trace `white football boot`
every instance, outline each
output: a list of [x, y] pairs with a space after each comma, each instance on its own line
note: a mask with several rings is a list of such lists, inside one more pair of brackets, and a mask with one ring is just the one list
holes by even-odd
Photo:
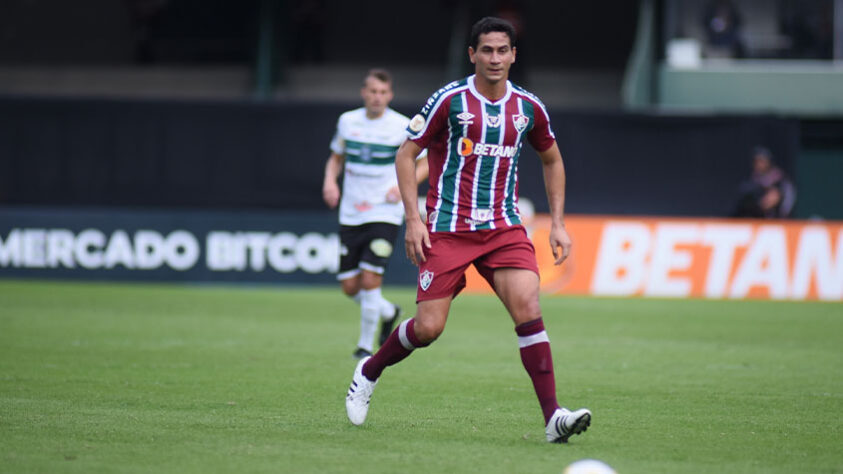
[[377, 381], [371, 381], [362, 374], [362, 367], [371, 357], [365, 357], [359, 361], [354, 372], [352, 381], [347, 394], [346, 401], [347, 416], [354, 426], [363, 424], [366, 418], [369, 407], [370, 400]]
[[571, 435], [577, 435], [587, 430], [590, 424], [592, 415], [588, 409], [580, 409], [573, 412], [565, 408], [558, 408], [547, 423], [546, 430], [547, 441], [553, 443], [566, 443]]

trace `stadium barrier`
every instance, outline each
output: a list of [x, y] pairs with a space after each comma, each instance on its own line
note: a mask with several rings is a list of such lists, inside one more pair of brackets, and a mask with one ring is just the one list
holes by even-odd
[[[330, 212], [241, 212], [104, 209], [46, 209], [19, 207], [0, 208], [0, 278], [50, 278], [96, 280], [277, 283], [318, 284], [335, 282], [339, 251], [336, 216]], [[415, 280], [413, 266], [397, 257], [390, 266], [391, 284], [413, 284]]]
[[[47, 209], [13, 207], [0, 209], [0, 277], [13, 278], [25, 277], [100, 280], [334, 284], [339, 250], [336, 219], [332, 212], [244, 212]], [[555, 267], [548, 243], [550, 227], [548, 215], [539, 214], [527, 225], [537, 251], [543, 292], [553, 294], [795, 300], [843, 301], [843, 222], [777, 221], [624, 217], [571, 215], [565, 221], [574, 242], [573, 253], [563, 265]], [[414, 285], [417, 271], [405, 258], [400, 236], [386, 275], [386, 284]], [[490, 292], [487, 283], [472, 269], [468, 273], [467, 291]]]
[[[839, 301], [843, 300], [843, 222], [777, 221], [587, 216], [568, 216], [566, 226], [573, 240], [573, 254], [560, 266], [555, 266], [548, 242], [550, 227], [548, 215], [536, 217], [529, 227], [539, 261], [542, 291], [546, 293], [612, 296], [632, 296]], [[472, 269], [468, 275], [467, 291], [490, 291], [484, 280]]]

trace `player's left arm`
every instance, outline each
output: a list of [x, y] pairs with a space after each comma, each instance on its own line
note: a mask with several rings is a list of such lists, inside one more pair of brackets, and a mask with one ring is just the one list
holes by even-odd
[[549, 241], [556, 265], [561, 264], [568, 256], [571, 250], [572, 242], [564, 224], [564, 202], [566, 178], [564, 165], [561, 154], [555, 139], [551, 146], [545, 150], [537, 153], [542, 162], [545, 188], [547, 194], [551, 217], [551, 227]]
[[[428, 179], [429, 172], [426, 151], [423, 151], [421, 155], [415, 160], [415, 171], [416, 181], [418, 185], [421, 185], [424, 181]], [[396, 185], [388, 190], [386, 200], [390, 203], [396, 203], [402, 200], [399, 187]]]

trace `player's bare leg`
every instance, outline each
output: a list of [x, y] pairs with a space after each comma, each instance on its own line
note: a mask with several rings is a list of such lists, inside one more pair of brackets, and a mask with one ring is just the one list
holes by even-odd
[[413, 318], [403, 321], [396, 330], [392, 332], [385, 342], [374, 356], [365, 358], [357, 364], [346, 399], [347, 414], [351, 422], [356, 425], [362, 424], [366, 418], [372, 393], [380, 375], [386, 367], [396, 364], [406, 358], [417, 348], [425, 347], [435, 340], [444, 329], [452, 298], [448, 297], [439, 299], [420, 302], [417, 309], [417, 315]]
[[539, 276], [530, 270], [512, 268], [497, 269], [494, 274], [494, 282], [495, 290], [509, 312], [516, 326], [521, 357], [524, 367], [531, 379], [544, 416], [548, 442], [566, 442], [570, 436], [585, 431], [590, 424], [591, 412], [583, 408], [574, 412], [559, 407], [556, 396], [554, 372], [549, 340], [543, 324], [539, 302]]

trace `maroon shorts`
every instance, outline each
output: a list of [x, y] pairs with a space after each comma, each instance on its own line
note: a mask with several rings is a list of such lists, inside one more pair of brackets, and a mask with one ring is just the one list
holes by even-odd
[[431, 249], [425, 249], [426, 261], [420, 262], [417, 292], [417, 301], [437, 299], [445, 297], [456, 296], [466, 285], [465, 272], [470, 264], [474, 264], [481, 276], [494, 287], [493, 282], [494, 270], [500, 268], [520, 268], [539, 273], [533, 245], [522, 226], [518, 225], [499, 229], [458, 232], [434, 232], [430, 233]]

